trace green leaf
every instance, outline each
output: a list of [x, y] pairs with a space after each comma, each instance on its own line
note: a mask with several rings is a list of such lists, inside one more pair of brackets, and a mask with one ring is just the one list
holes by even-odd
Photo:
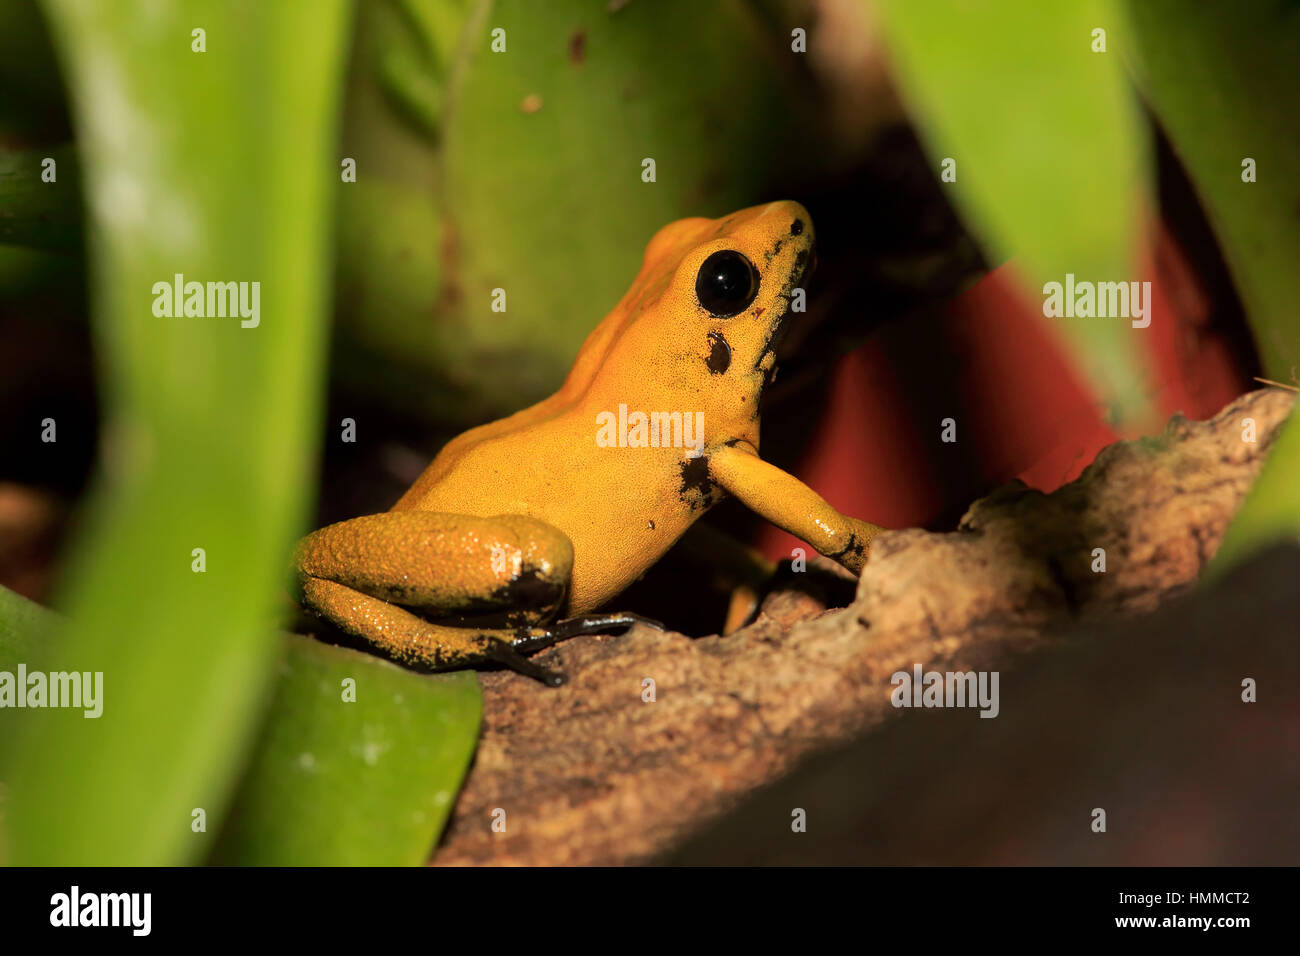
[[[0, 150], [0, 244], [63, 252], [80, 250], [83, 242], [80, 173], [75, 151], [69, 146], [30, 150]], [[46, 159], [54, 160], [55, 182], [46, 182], [41, 179]]]
[[[0, 587], [0, 670], [16, 676], [18, 665], [31, 662], [59, 625], [59, 616], [7, 588]], [[7, 865], [9, 858], [6, 835], [4, 785], [0, 780], [0, 865]], [[0, 727], [5, 727], [4, 715], [12, 712], [0, 710]]]
[[[358, 178], [341, 211], [341, 380], [401, 406], [402, 412], [457, 424], [509, 412], [558, 388], [585, 336], [626, 291], [656, 230], [683, 216], [713, 216], [772, 199], [770, 184], [796, 174], [828, 175], [834, 162], [811, 129], [817, 121], [803, 56], [789, 53], [789, 27], [751, 5], [674, 0], [619, 6], [582, 0], [504, 0], [497, 3], [405, 0], [363, 5], [343, 150], [358, 163]], [[492, 30], [505, 30], [506, 52], [491, 52]], [[642, 160], [656, 160], [656, 182], [642, 182]], [[507, 291], [506, 311], [492, 312], [493, 289]], [[421, 34], [402, 42], [398, 28]]]
[[0, 587], [0, 670], [12, 670], [15, 664], [29, 660], [54, 631], [59, 622], [57, 615], [7, 588]]
[[[2, 717], [8, 834], [12, 862], [22, 864], [169, 864], [202, 859], [211, 837], [190, 831], [194, 807], [219, 820], [258, 721], [279, 647], [275, 610], [293, 540], [304, 526], [316, 482], [312, 471], [326, 323], [331, 220], [338, 168], [334, 145], [349, 4], [340, 0], [195, 0], [182, 4], [48, 0], [44, 5], [69, 87], [83, 167], [95, 289], [93, 317], [103, 396], [102, 465], [84, 529], [67, 556], [59, 606], [67, 615], [66, 635], [28, 666], [103, 673], [103, 716], [95, 720], [67, 710], [29, 710]], [[260, 325], [244, 329], [239, 318], [161, 318], [153, 314], [154, 285], [181, 273], [192, 281], [260, 281]], [[206, 52], [191, 52], [191, 30], [206, 29]], [[195, 548], [206, 551], [206, 573], [190, 570]]]
[[[1300, 112], [1300, 88], [1295, 79], [1296, 62], [1300, 61], [1300, 9], [1293, 3], [1258, 0], [1230, 5], [1180, 3], [1169, 0], [1144, 0], [1128, 4], [1138, 37], [1134, 68], [1138, 82], [1186, 169], [1207, 213], [1245, 309], [1267, 377], [1300, 385], [1300, 221], [1300, 144], [1293, 129]], [[1211, 581], [1259, 547], [1278, 538], [1300, 535], [1300, 425], [1294, 413], [1276, 438], [1263, 469], [1209, 567], [1206, 578]], [[1243, 181], [1243, 162], [1254, 159], [1255, 182]]]
[[[262, 732], [217, 845], [214, 862], [230, 865], [416, 865], [426, 861], [448, 816], [477, 742], [482, 700], [476, 676], [469, 672], [432, 676], [420, 675], [368, 654], [327, 645], [295, 635], [285, 635], [281, 665]], [[0, 670], [14, 671], [19, 663], [32, 662], [61, 623], [58, 615], [0, 586]]]
[[[1300, 60], [1300, 6], [1278, 0], [1249, 0], [1231, 5], [1186, 3], [1175, 0], [1141, 0], [1128, 4], [1138, 37], [1136, 67], [1138, 82], [1182, 161], [1209, 217], [1249, 319], [1267, 376], [1300, 385], [1300, 207], [1300, 142], [1294, 130], [1300, 111], [1300, 84], [1296, 80], [1296, 65]], [[1243, 182], [1243, 160], [1256, 160], [1256, 182]]]
[[[1126, 20], [1111, 0], [1045, 4], [1039, 0], [882, 0], [877, 5], [893, 74], [907, 99], [937, 173], [943, 158], [955, 159], [954, 202], [994, 263], [1013, 258], [1029, 302], [1041, 307], [1044, 282], [1064, 282], [1067, 272], [1088, 281], [1129, 281], [1135, 278], [1137, 229], [1148, 202], [1148, 147], [1117, 49], [1128, 45]], [[1141, 422], [1151, 414], [1141, 372], [1137, 337], [1145, 333], [1122, 318], [1054, 318], [1118, 424]], [[1093, 29], [1106, 29], [1107, 52], [1092, 52]]]
[[68, 114], [56, 58], [35, 0], [5, 0], [0, 6], [0, 96], [0, 142], [38, 142], [61, 141], [67, 138]]
[[[447, 817], [475, 747], [482, 697], [475, 674], [420, 675], [369, 655], [301, 638], [291, 638], [265, 732], [237, 798], [228, 829], [219, 840], [214, 863], [245, 865], [417, 865], [426, 861]], [[355, 702], [344, 700], [350, 689]]]

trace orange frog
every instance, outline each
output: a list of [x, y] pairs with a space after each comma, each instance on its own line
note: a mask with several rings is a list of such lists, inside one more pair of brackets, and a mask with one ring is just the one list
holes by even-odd
[[566, 637], [647, 622], [633, 614], [593, 614], [651, 567], [705, 511], [727, 494], [857, 574], [879, 527], [839, 514], [809, 487], [759, 457], [759, 396], [775, 370], [775, 342], [813, 254], [814, 232], [807, 211], [796, 202], [773, 202], [716, 219], [689, 218], [666, 225], [652, 238], [632, 288], [586, 339], [562, 388], [547, 399], [504, 419], [471, 429], [449, 442], [391, 511], [335, 523], [302, 538], [295, 555], [303, 602], [310, 610], [399, 660], [441, 671], [495, 661], [554, 686], [564, 677], [526, 657]]

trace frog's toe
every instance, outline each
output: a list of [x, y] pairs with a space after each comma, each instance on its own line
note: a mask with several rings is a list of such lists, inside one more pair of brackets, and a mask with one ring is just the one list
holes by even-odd
[[666, 630], [665, 626], [660, 621], [629, 612], [625, 612], [615, 616], [626, 622], [630, 626], [633, 624], [639, 624], [661, 632]]
[[567, 681], [561, 672], [546, 670], [524, 656], [534, 654], [568, 638], [625, 629], [639, 623], [661, 631], [665, 629], [661, 623], [630, 612], [587, 615], [558, 622], [548, 627], [520, 628], [510, 642], [494, 641], [487, 657], [552, 686], [559, 686]]
[[534, 679], [550, 687], [558, 687], [568, 682], [564, 672], [544, 667], [528, 659], [513, 645], [493, 638], [484, 648], [484, 656], [487, 660], [504, 665], [515, 672]]
[[598, 633], [614, 629], [625, 629], [639, 623], [656, 630], [664, 631], [663, 623], [632, 612], [611, 612], [581, 616], [560, 621], [547, 629], [553, 633], [559, 633], [561, 638]]

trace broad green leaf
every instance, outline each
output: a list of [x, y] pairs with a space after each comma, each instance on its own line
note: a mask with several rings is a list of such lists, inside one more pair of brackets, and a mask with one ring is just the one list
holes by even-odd
[[[1139, 83], [1201, 198], [1243, 303], [1266, 374], [1284, 383], [1300, 384], [1300, 187], [1300, 143], [1293, 128], [1300, 113], [1300, 88], [1295, 73], [1300, 57], [1300, 6], [1269, 0], [1257, 0], [1229, 5], [1144, 0], [1129, 3], [1138, 36], [1135, 66]], [[1293, 414], [1276, 441], [1262, 471], [1208, 570], [1211, 580], [1259, 546], [1275, 538], [1300, 534], [1300, 420]], [[1253, 160], [1253, 182], [1245, 182], [1247, 160]]]
[[[481, 711], [481, 693], [474, 673], [424, 676], [373, 656], [286, 634], [279, 673], [272, 688], [272, 703], [218, 847], [215, 862], [240, 865], [413, 865], [425, 862], [448, 816], [474, 750]], [[14, 674], [19, 663], [32, 664], [61, 621], [58, 615], [5, 588], [0, 588], [0, 669]]]
[[[357, 159], [358, 181], [346, 191], [340, 222], [341, 381], [401, 403], [403, 412], [455, 423], [512, 411], [558, 387], [584, 337], [628, 289], [650, 237], [669, 221], [689, 215], [714, 216], [774, 198], [768, 185], [801, 170], [827, 175], [835, 161], [813, 131], [812, 91], [801, 55], [789, 53], [789, 26], [807, 25], [807, 17], [782, 23], [782, 5], [706, 4], [685, 0], [619, 5], [579, 0], [468, 2], [401, 0], [362, 7], [343, 154]], [[656, 182], [642, 181], [643, 159], [656, 161]], [[506, 311], [492, 311], [494, 288], [506, 292]], [[491, 51], [493, 30], [504, 30], [505, 52]], [[372, 372], [381, 355], [384, 375]]]
[[[66, 634], [34, 663], [47, 669], [104, 672], [104, 711], [98, 720], [60, 709], [2, 716], [10, 860], [23, 864], [167, 864], [202, 859], [211, 837], [190, 831], [194, 807], [219, 820], [257, 723], [279, 645], [274, 610], [292, 540], [304, 525], [315, 483], [312, 470], [326, 322], [331, 219], [338, 172], [334, 144], [349, 5], [342, 0], [195, 0], [182, 4], [48, 0], [44, 3], [71, 98], [82, 162], [95, 286], [93, 316], [103, 395], [102, 465], [83, 533], [71, 544], [58, 606], [67, 614]], [[242, 328], [240, 318], [164, 318], [154, 315], [154, 285], [180, 273], [195, 281], [260, 281], [260, 325]], [[192, 29], [206, 29], [206, 52], [192, 52]], [[196, 547], [206, 550], [206, 572], [190, 570]]]
[[301, 638], [291, 638], [265, 731], [235, 802], [227, 830], [218, 841], [215, 863], [247, 865], [417, 865], [426, 861], [448, 815], [474, 749], [481, 709], [481, 693], [474, 673], [430, 676], [415, 673], [369, 655]]
[[[1064, 282], [1067, 274], [1098, 283], [1136, 280], [1136, 233], [1144, 213], [1149, 213], [1148, 148], [1119, 50], [1131, 44], [1122, 10], [1109, 0], [1045, 3], [1040, 0], [879, 0], [877, 4], [890, 63], [938, 173], [943, 158], [956, 160], [953, 200], [995, 264], [1012, 258], [1030, 304], [1041, 307], [1045, 282]], [[1141, 424], [1150, 413], [1140, 369], [1138, 337], [1146, 333], [1123, 318], [1053, 318], [1110, 410], [1115, 424]], [[1094, 29], [1105, 29], [1106, 52], [1093, 52]]]

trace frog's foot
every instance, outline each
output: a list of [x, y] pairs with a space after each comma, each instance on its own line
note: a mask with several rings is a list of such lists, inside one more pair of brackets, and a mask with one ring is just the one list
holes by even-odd
[[578, 636], [601, 633], [611, 630], [628, 628], [638, 623], [660, 631], [664, 630], [662, 623], [631, 612], [586, 615], [564, 620], [546, 627], [521, 628], [511, 642], [512, 649], [521, 654], [531, 654], [551, 646], [559, 641]]
[[530, 660], [509, 643], [494, 639], [485, 646], [485, 655], [489, 660], [501, 664], [522, 675], [535, 679], [548, 686], [557, 687], [567, 682], [567, 677], [563, 672], [544, 667]]
[[489, 663], [500, 664], [552, 687], [565, 683], [564, 675], [529, 660], [511, 644], [522, 633], [542, 634], [544, 629], [488, 629], [457, 627], [436, 624], [395, 605], [335, 582], [307, 576], [303, 581], [304, 595], [309, 607], [347, 633], [364, 640], [394, 659], [410, 665], [435, 671], [451, 670]]

